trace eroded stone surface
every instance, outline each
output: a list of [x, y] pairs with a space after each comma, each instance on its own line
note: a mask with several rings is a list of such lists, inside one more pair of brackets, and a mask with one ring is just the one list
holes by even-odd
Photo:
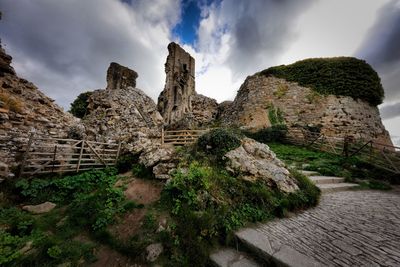
[[184, 115], [192, 111], [192, 105], [191, 103], [193, 95], [195, 95], [195, 62], [194, 58], [176, 43], [173, 42], [168, 45], [169, 54], [165, 63], [166, 81], [165, 87], [158, 99], [158, 109], [165, 120], [166, 124], [174, 123], [182, 119]]
[[[286, 246], [311, 259], [320, 263], [320, 266], [400, 266], [400, 196], [399, 192], [367, 191], [346, 191], [323, 195], [318, 207], [304, 212], [293, 217], [273, 221], [251, 229], [250, 233], [255, 232], [251, 238], [267, 240], [271, 247], [276, 249]], [[277, 252], [272, 249], [272, 253]]]
[[284, 192], [293, 192], [299, 189], [293, 177], [291, 177], [289, 172], [285, 167], [284, 163], [278, 159], [274, 153], [270, 150], [268, 146], [249, 138], [243, 138], [241, 146], [226, 153], [225, 156], [228, 160], [227, 165], [227, 170], [233, 173], [239, 174], [244, 180], [255, 181], [260, 179], [267, 181], [271, 186], [275, 186], [280, 190]]
[[135, 88], [136, 86], [136, 79], [139, 75], [133, 70], [114, 62], [112, 62], [109, 67], [107, 71], [107, 89], [110, 90], [115, 90], [123, 88], [131, 87]]
[[352, 136], [356, 139], [376, 140], [378, 142], [391, 145], [390, 137], [382, 123], [378, 108], [371, 105], [361, 100], [356, 100], [350, 97], [330, 95], [326, 96], [315, 93], [312, 89], [300, 86], [296, 83], [273, 77], [267, 77], [256, 74], [247, 78], [240, 88], [235, 100], [230, 104], [225, 104], [221, 110], [220, 119], [225, 124], [238, 125], [255, 130], [271, 126], [275, 122], [271, 121], [270, 114], [274, 113], [276, 118], [281, 116], [288, 127], [289, 133], [293, 130], [311, 127], [318, 127], [325, 136], [332, 137], [343, 137], [347, 135]]

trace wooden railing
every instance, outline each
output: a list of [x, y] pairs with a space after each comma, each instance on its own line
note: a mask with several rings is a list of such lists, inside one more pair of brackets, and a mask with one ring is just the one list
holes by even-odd
[[400, 174], [400, 147], [393, 146], [379, 143], [372, 140], [355, 140], [343, 138], [328, 137], [322, 134], [303, 131], [291, 131], [291, 132], [286, 139], [289, 143], [305, 146], [310, 148], [327, 152], [345, 157], [349, 157], [356, 156], [360, 159], [382, 169], [398, 174]]
[[105, 143], [83, 140], [68, 139], [41, 137], [31, 135], [25, 148], [19, 174], [21, 176], [32, 176], [36, 174], [52, 173], [76, 172], [93, 169], [101, 169], [106, 167], [115, 165], [119, 156], [121, 145], [120, 143]]
[[206, 130], [162, 130], [161, 140], [162, 144], [183, 145], [194, 144], [200, 136], [209, 131], [209, 129], [204, 129]]

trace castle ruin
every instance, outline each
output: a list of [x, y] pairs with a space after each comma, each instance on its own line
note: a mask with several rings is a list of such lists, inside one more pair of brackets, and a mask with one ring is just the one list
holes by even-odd
[[194, 58], [177, 44], [173, 42], [168, 45], [169, 54], [165, 63], [166, 81], [165, 88], [160, 94], [158, 101], [158, 109], [163, 117], [166, 124], [171, 124], [177, 122], [183, 118], [184, 116], [192, 111], [192, 99], [195, 94], [195, 62]]

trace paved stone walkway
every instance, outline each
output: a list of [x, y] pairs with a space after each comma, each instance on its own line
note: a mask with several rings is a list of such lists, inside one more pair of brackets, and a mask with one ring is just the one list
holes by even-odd
[[288, 246], [305, 255], [324, 266], [400, 266], [400, 191], [391, 192], [375, 191], [345, 191], [322, 195], [320, 206], [290, 218], [278, 220], [257, 226], [255, 230], [262, 235], [267, 236], [270, 241]]

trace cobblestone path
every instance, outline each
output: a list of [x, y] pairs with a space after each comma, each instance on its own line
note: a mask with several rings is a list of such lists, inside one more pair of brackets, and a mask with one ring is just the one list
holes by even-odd
[[255, 230], [267, 236], [273, 242], [289, 246], [320, 263], [324, 266], [400, 266], [400, 192], [364, 191], [345, 191], [322, 195], [320, 205], [313, 209], [304, 212], [291, 218], [283, 219], [257, 226]]

